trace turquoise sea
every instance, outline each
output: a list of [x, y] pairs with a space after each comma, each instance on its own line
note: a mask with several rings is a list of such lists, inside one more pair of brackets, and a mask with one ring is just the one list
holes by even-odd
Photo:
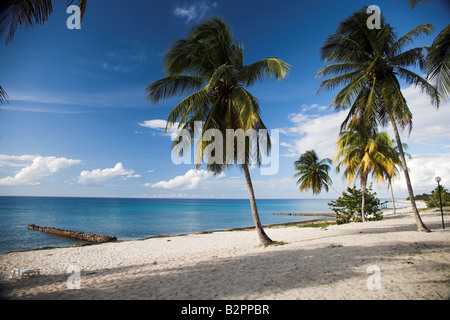
[[[134, 239], [157, 235], [169, 235], [219, 230], [241, 227], [253, 226], [250, 204], [249, 199], [147, 199], [125, 198], [85, 198], [63, 197], [22, 197], [0, 196], [0, 254], [12, 251], [22, 251], [40, 247], [57, 246], [67, 246], [82, 242], [27, 229], [28, 224], [116, 236], [120, 240]], [[332, 213], [327, 204], [332, 200], [321, 199], [269, 200], [259, 199], [257, 203], [260, 216], [263, 225], [323, 218], [330, 219], [330, 217], [279, 216], [272, 213]]]

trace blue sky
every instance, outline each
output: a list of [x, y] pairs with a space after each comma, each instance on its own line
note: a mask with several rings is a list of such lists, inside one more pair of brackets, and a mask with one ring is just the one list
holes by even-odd
[[[436, 27], [433, 35], [417, 38], [415, 46], [429, 45], [450, 20], [450, 8], [443, 0], [419, 5], [413, 10], [408, 9], [407, 0], [347, 1], [277, 1], [257, 0], [138, 1], [128, 2], [116, 1], [89, 1], [81, 30], [69, 30], [66, 26], [67, 15], [65, 1], [54, 1], [54, 10], [47, 23], [29, 30], [19, 27], [12, 42], [6, 46], [2, 38], [0, 54], [0, 82], [10, 97], [9, 102], [0, 112], [0, 195], [32, 195], [55, 196], [248, 198], [244, 176], [237, 167], [217, 177], [209, 175], [203, 166], [195, 172], [193, 164], [175, 165], [171, 159], [171, 138], [162, 132], [161, 125], [178, 100], [173, 98], [151, 106], [146, 100], [144, 88], [150, 83], [163, 77], [161, 59], [172, 41], [186, 36], [191, 26], [213, 15], [221, 15], [233, 30], [235, 40], [245, 45], [244, 55], [246, 64], [274, 55], [290, 64], [292, 69], [287, 79], [281, 82], [268, 79], [248, 89], [259, 99], [263, 119], [268, 129], [279, 129], [279, 169], [276, 175], [261, 176], [259, 168], [251, 171], [257, 198], [312, 198], [311, 192], [298, 192], [293, 176], [293, 163], [301, 153], [309, 149], [316, 149], [320, 157], [334, 157], [338, 131], [343, 115], [327, 108], [337, 92], [317, 91], [320, 81], [314, 75], [324, 65], [319, 56], [319, 48], [328, 35], [334, 32], [339, 22], [364, 5], [378, 5], [386, 19], [401, 35], [425, 21]], [[429, 99], [414, 88], [404, 85], [403, 90], [414, 116], [412, 135], [402, 134], [413, 158], [409, 161], [415, 194], [428, 192], [435, 187], [434, 176], [441, 175], [443, 185], [450, 185], [450, 130], [448, 124], [450, 105], [447, 101], [437, 110], [430, 105]], [[401, 176], [394, 184], [396, 195], [402, 199], [407, 196], [404, 180]], [[331, 173], [335, 188], [341, 191], [347, 185], [333, 169]], [[375, 187], [381, 197], [390, 197], [385, 186]], [[333, 198], [335, 193], [331, 192], [319, 195], [324, 198]]]

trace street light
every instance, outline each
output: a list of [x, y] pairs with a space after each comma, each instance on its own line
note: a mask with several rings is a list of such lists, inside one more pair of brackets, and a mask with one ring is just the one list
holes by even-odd
[[441, 196], [440, 183], [441, 179], [440, 177], [436, 177], [435, 180], [438, 184], [438, 188], [440, 204], [441, 216], [443, 229], [445, 229], [444, 219], [443, 216], [443, 212]]

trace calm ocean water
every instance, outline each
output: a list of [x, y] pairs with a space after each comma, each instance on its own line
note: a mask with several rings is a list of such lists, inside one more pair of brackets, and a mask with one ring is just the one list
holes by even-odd
[[[245, 199], [234, 200], [200, 199], [140, 199], [118, 198], [76, 198], [54, 197], [11, 197], [2, 196], [0, 200], [0, 254], [12, 251], [21, 251], [39, 247], [54, 246], [68, 246], [81, 242], [27, 229], [28, 224], [66, 229], [115, 236], [120, 240], [143, 238], [154, 235], [169, 235], [202, 231], [211, 231], [231, 228], [253, 226], [249, 200]], [[316, 199], [284, 200], [257, 200], [260, 217], [263, 225], [267, 224], [316, 219], [320, 217], [284, 216], [275, 215], [271, 213], [332, 213], [327, 204], [331, 200]]]

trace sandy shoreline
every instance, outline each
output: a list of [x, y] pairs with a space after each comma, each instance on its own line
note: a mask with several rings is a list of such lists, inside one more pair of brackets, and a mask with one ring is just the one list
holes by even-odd
[[[444, 299], [450, 298], [450, 225], [443, 231], [440, 212], [429, 210], [420, 213], [424, 222], [434, 232], [428, 233], [417, 232], [412, 214], [404, 214], [385, 217], [383, 221], [330, 226], [323, 228], [272, 227], [265, 230], [273, 240], [287, 242], [280, 246], [260, 247], [255, 230], [239, 231], [227, 231], [112, 243], [97, 245], [11, 253], [0, 256], [0, 287], [3, 299], [188, 299], [196, 300], [223, 299]], [[41, 276], [28, 279], [8, 279], [9, 272], [16, 267], [41, 269]], [[80, 289], [69, 289], [67, 281], [70, 275], [66, 272], [71, 264], [80, 268]], [[445, 221], [450, 221], [448, 213]]]

